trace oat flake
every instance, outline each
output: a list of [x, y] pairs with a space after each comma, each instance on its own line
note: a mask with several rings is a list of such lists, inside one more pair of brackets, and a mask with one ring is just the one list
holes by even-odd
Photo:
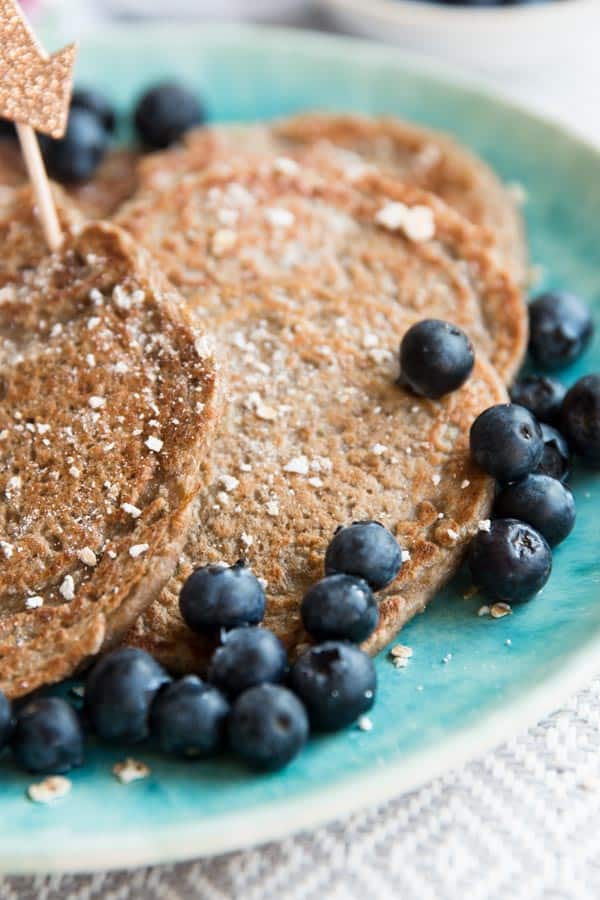
[[284, 467], [284, 471], [286, 472], [303, 475], [309, 474], [309, 463], [306, 456], [298, 456], [289, 461]]
[[92, 567], [96, 566], [97, 562], [97, 558], [96, 555], [92, 549], [88, 547], [86, 547], [77, 552], [77, 556], [79, 560], [87, 566]]
[[490, 614], [494, 619], [498, 619], [506, 616], [512, 614], [512, 609], [510, 605], [504, 602], [498, 602], [493, 605], [490, 610]]
[[129, 548], [129, 555], [134, 559], [139, 557], [149, 550], [149, 546], [146, 542], [141, 544], [134, 545]]
[[29, 799], [36, 803], [43, 804], [50, 804], [66, 796], [72, 790], [72, 784], [70, 780], [63, 776], [50, 776], [40, 783], [32, 784], [28, 787], [27, 792]]
[[66, 575], [59, 589], [59, 591], [63, 598], [68, 602], [73, 600], [75, 595], [74, 588], [74, 581], [72, 575]]
[[130, 758], [126, 758], [125, 760], [117, 763], [113, 766], [112, 771], [115, 776], [121, 783], [126, 785], [139, 780], [147, 778], [151, 773], [150, 768], [143, 762]]
[[149, 436], [144, 443], [147, 448], [154, 452], [158, 453], [163, 449], [164, 443], [161, 439], [155, 436]]
[[121, 509], [126, 513], [130, 515], [134, 518], [138, 518], [141, 514], [141, 509], [134, 505], [126, 502], [121, 504]]

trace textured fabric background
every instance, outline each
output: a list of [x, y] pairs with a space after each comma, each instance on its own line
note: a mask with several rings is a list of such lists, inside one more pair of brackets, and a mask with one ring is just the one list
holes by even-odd
[[600, 898], [600, 678], [536, 727], [488, 755], [405, 796], [332, 825], [253, 850], [186, 864], [102, 875], [0, 879], [1, 900], [186, 900], [193, 897], [202, 900], [374, 900], [565, 900]]

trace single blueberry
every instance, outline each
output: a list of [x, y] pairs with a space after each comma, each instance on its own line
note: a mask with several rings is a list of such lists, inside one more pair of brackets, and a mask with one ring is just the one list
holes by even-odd
[[126, 647], [117, 649], [105, 655], [93, 667], [85, 680], [84, 713], [94, 731], [104, 740], [127, 742], [137, 742], [149, 737], [148, 718], [151, 704], [158, 690], [171, 680], [164, 669], [146, 651]]
[[359, 644], [371, 635], [377, 626], [379, 615], [378, 608], [370, 587], [363, 579], [343, 574], [336, 574], [325, 577], [310, 588], [302, 600], [301, 613], [303, 624], [309, 634], [317, 640], [321, 641], [331, 639], [348, 640]]
[[546, 539], [528, 524], [514, 519], [496, 519], [491, 522], [489, 531], [479, 530], [471, 542], [468, 553], [468, 563], [474, 583], [491, 598], [512, 603], [524, 602], [540, 591], [549, 578], [552, 567], [552, 554]]
[[399, 572], [402, 564], [402, 552], [395, 538], [386, 527], [376, 521], [358, 521], [349, 526], [339, 526], [326, 551], [325, 564], [325, 574], [329, 575], [341, 573], [356, 576], [365, 580], [374, 591], [380, 590], [392, 582]]
[[376, 690], [376, 674], [372, 660], [354, 644], [336, 641], [329, 641], [311, 648], [301, 655], [292, 668], [290, 685], [306, 707], [311, 724], [316, 730], [335, 731], [349, 725], [373, 706]]
[[157, 741], [162, 752], [186, 758], [195, 758], [206, 757], [216, 752], [223, 744], [229, 710], [229, 704], [221, 692], [216, 688], [203, 682], [196, 675], [190, 675], [164, 686], [155, 696], [150, 711], [150, 732]]
[[284, 679], [288, 666], [287, 653], [281, 641], [270, 631], [261, 627], [242, 627], [225, 633], [223, 643], [214, 653], [209, 670], [209, 680], [230, 696], [236, 696], [249, 688], [262, 683], [278, 683]]
[[415, 393], [431, 399], [436, 399], [456, 390], [464, 384], [473, 370], [475, 356], [472, 344], [464, 332], [457, 326], [441, 320], [427, 319], [412, 326], [406, 333], [401, 343], [400, 352], [401, 380], [407, 383]]
[[11, 703], [5, 695], [0, 690], [0, 752], [6, 746], [11, 735], [13, 723], [13, 713]]
[[470, 429], [470, 442], [471, 454], [476, 463], [486, 472], [500, 481], [507, 482], [520, 479], [534, 470], [541, 461], [544, 447], [541, 427], [530, 411], [516, 404], [498, 404], [487, 409], [476, 418]]
[[531, 375], [522, 379], [515, 384], [510, 393], [512, 402], [530, 410], [540, 423], [544, 422], [550, 424], [556, 421], [567, 389], [559, 382], [549, 377], [540, 375]]
[[523, 480], [506, 485], [495, 498], [494, 515], [502, 519], [517, 519], [530, 525], [543, 536], [551, 547], [558, 545], [570, 534], [575, 524], [576, 510], [572, 492], [559, 481], [549, 476], [541, 474], [531, 474]]
[[148, 148], [163, 149], [178, 141], [187, 130], [204, 122], [205, 116], [203, 108], [193, 93], [178, 84], [169, 82], [154, 86], [145, 92], [139, 100], [135, 110], [135, 125], [141, 140]]
[[17, 138], [16, 131], [15, 127], [13, 122], [0, 116], [0, 139], [11, 139], [15, 140]]
[[63, 138], [55, 139], [45, 136], [40, 136], [40, 144], [49, 174], [59, 182], [74, 183], [88, 180], [93, 176], [104, 157], [108, 146], [108, 137], [106, 131], [95, 114], [86, 109], [73, 107], [69, 114], [67, 129]]
[[17, 711], [11, 741], [12, 752], [18, 766], [32, 773], [47, 774], [62, 774], [83, 764], [84, 740], [83, 728], [78, 714], [72, 706], [63, 700], [55, 697], [41, 697], [30, 701]]
[[74, 90], [71, 101], [71, 108], [85, 109], [92, 113], [100, 122], [103, 128], [109, 133], [113, 133], [116, 125], [116, 114], [113, 106], [105, 95], [97, 89], [81, 87]]
[[566, 366], [575, 361], [583, 352], [589, 343], [595, 329], [589, 309], [583, 301], [574, 295], [564, 292], [548, 292], [537, 297], [529, 306], [529, 324], [530, 330], [529, 351], [534, 362], [547, 370], [555, 370]]
[[595, 466], [600, 466], [600, 374], [591, 374], [579, 379], [567, 393], [563, 402], [560, 415], [560, 430], [567, 440], [571, 449], [585, 461]]
[[197, 569], [191, 574], [182, 587], [179, 600], [181, 614], [184, 620], [191, 629], [200, 633], [217, 628], [235, 628], [246, 624], [253, 625], [260, 623], [264, 617], [265, 607], [265, 592], [259, 581], [242, 560], [230, 567], [219, 565], [208, 565]]
[[547, 475], [564, 483], [569, 479], [571, 472], [571, 455], [567, 441], [558, 430], [542, 422], [541, 426], [544, 448], [541, 460], [534, 471], [538, 474]]
[[232, 707], [229, 722], [229, 740], [232, 750], [251, 766], [263, 770], [275, 771], [288, 764], [298, 753], [306, 742], [309, 730], [306, 712], [300, 700], [287, 688], [271, 684], [262, 684], [249, 689], [239, 696]]

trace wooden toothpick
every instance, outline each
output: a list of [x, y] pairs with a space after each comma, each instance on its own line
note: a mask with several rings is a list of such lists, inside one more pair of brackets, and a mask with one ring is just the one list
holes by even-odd
[[48, 56], [35, 37], [16, 0], [0, 0], [0, 114], [15, 123], [24, 160], [34, 192], [46, 242], [51, 250], [56, 250], [62, 244], [62, 235], [50, 186], [35, 132], [36, 130], [56, 138], [62, 137], [66, 129], [72, 86], [72, 80], [76, 49], [72, 44], [52, 56]]
[[25, 164], [35, 195], [45, 239], [50, 250], [54, 251], [60, 248], [63, 238], [54, 201], [39, 145], [33, 128], [29, 125], [16, 123], [16, 128]]

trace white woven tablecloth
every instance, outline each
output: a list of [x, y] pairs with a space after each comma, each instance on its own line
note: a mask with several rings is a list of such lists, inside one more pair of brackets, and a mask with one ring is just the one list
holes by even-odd
[[600, 678], [529, 732], [464, 767], [382, 807], [370, 809], [338, 823], [258, 849], [186, 864], [101, 875], [6, 879], [0, 882], [1, 900], [186, 900], [193, 897], [209, 900], [338, 900], [342, 898], [416, 900], [568, 900], [600, 897]]

